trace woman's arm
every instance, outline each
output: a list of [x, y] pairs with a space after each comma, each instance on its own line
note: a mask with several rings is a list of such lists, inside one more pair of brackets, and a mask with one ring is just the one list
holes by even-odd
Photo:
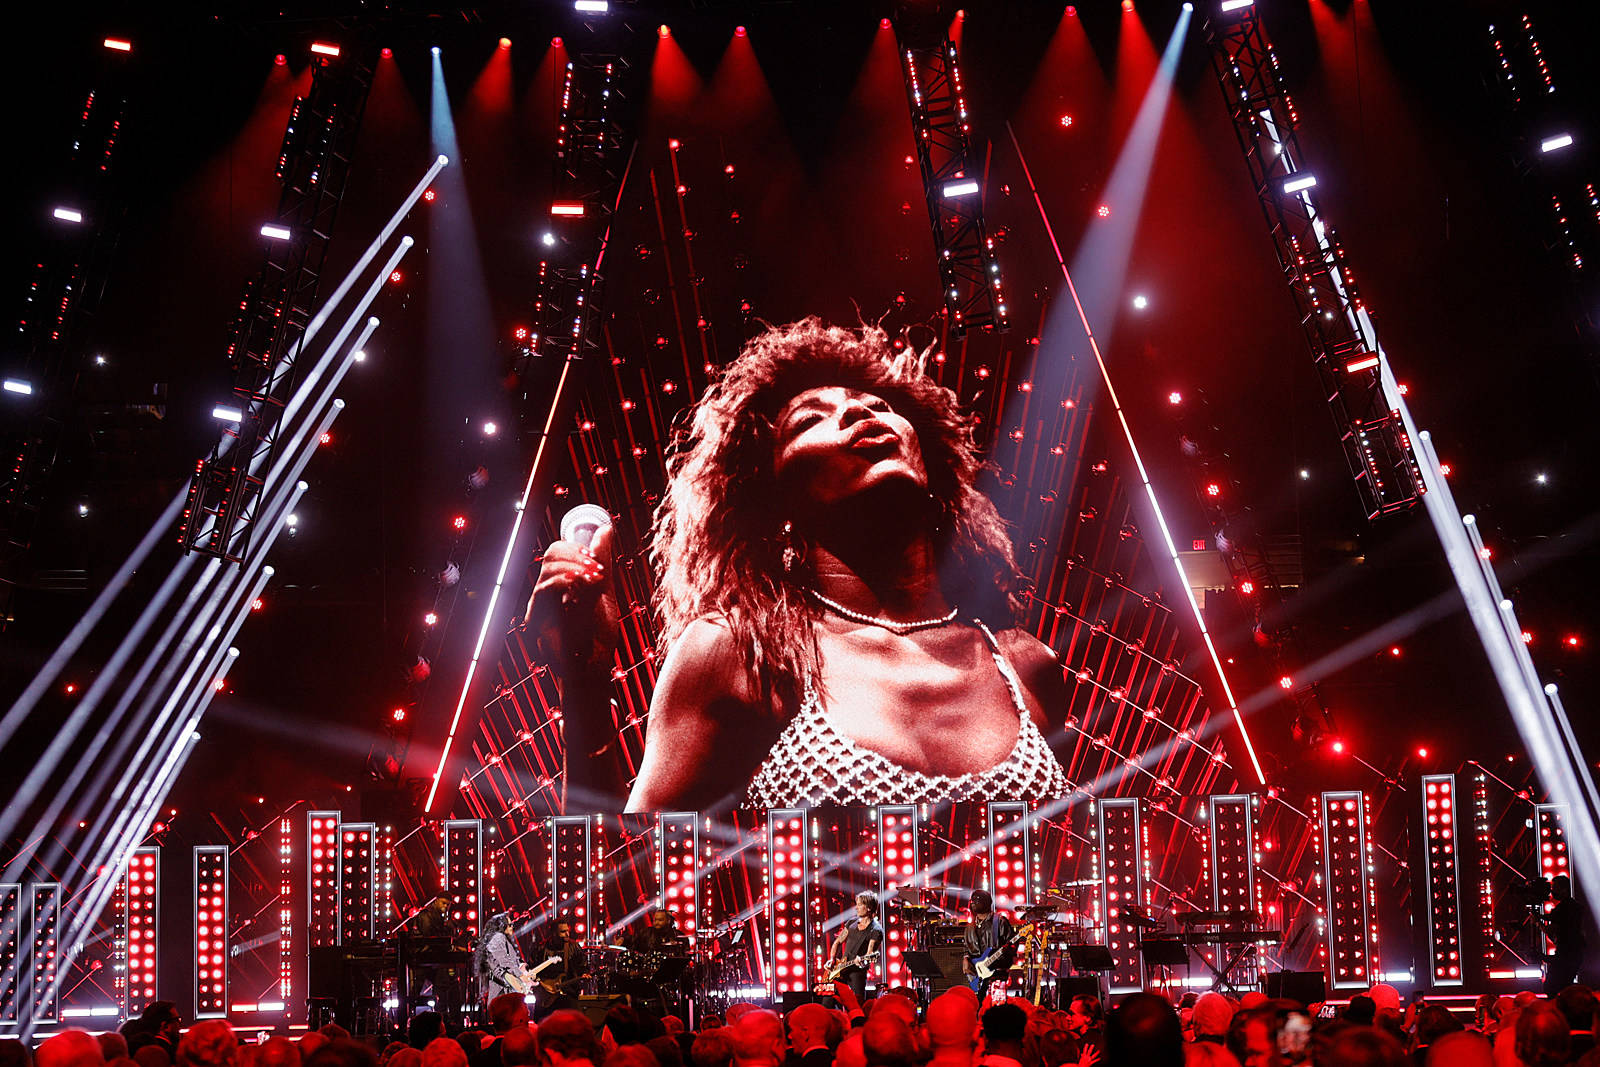
[[998, 634], [996, 638], [1003, 654], [1012, 666], [1021, 682], [1030, 713], [1048, 740], [1054, 743], [1060, 739], [1053, 734], [1060, 731], [1067, 716], [1070, 694], [1064, 679], [1062, 665], [1058, 656], [1050, 647], [1023, 629], [1014, 627]]
[[674, 643], [662, 667], [651, 701], [644, 757], [627, 806], [628, 811], [688, 810], [704, 811], [735, 805], [777, 736], [781, 727], [764, 707], [738, 653], [737, 640], [724, 619], [707, 617], [693, 621]]

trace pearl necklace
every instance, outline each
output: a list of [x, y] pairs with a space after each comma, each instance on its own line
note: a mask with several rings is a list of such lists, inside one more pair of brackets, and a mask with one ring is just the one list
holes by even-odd
[[959, 612], [959, 606], [953, 608], [946, 614], [940, 617], [904, 622], [897, 621], [854, 611], [825, 596], [817, 590], [807, 587], [806, 592], [823, 606], [845, 618], [862, 624], [886, 629], [900, 636], [905, 636], [918, 631], [946, 626], [955, 620]]

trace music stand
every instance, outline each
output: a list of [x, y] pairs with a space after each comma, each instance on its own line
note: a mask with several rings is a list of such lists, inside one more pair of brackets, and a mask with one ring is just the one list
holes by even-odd
[[649, 980], [652, 985], [661, 986], [677, 982], [682, 979], [690, 963], [689, 957], [683, 956], [673, 956], [663, 958], [654, 974]]
[[1188, 946], [1180, 939], [1172, 937], [1142, 939], [1139, 944], [1140, 953], [1147, 970], [1158, 967], [1162, 972], [1162, 982], [1169, 990], [1171, 986], [1171, 968], [1177, 966], [1187, 966], [1189, 962]]
[[947, 977], [931, 953], [923, 950], [908, 950], [903, 953], [902, 958], [914, 979], [920, 981], [934, 981]]

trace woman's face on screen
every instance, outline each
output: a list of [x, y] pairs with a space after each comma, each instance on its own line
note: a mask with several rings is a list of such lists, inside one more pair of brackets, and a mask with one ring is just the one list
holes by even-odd
[[905, 481], [924, 488], [929, 484], [918, 437], [912, 425], [884, 399], [867, 391], [841, 386], [823, 386], [805, 390], [789, 400], [775, 419], [775, 475], [783, 489], [814, 505], [835, 504], [896, 480]]

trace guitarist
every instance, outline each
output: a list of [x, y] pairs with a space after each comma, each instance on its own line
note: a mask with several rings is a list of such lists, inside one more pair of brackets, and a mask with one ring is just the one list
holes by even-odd
[[[1016, 956], [1013, 925], [1006, 917], [995, 912], [991, 894], [983, 889], [974, 890], [969, 899], [970, 920], [965, 933], [965, 953], [963, 957], [963, 972], [981, 1000], [987, 993], [990, 985], [1004, 976]], [[986, 959], [992, 954], [996, 954], [991, 963], [996, 966], [994, 975], [989, 978], [978, 978], [974, 966], [977, 961]]]
[[496, 997], [506, 993], [526, 994], [529, 990], [523, 962], [515, 940], [513, 921], [510, 913], [502, 912], [489, 917], [474, 953], [474, 970], [481, 984], [482, 1002], [486, 1005]]
[[864, 1002], [868, 968], [855, 962], [860, 957], [879, 954], [884, 937], [883, 929], [877, 921], [878, 901], [870, 891], [856, 894], [855, 918], [844, 925], [833, 942], [827, 962], [831, 972], [835, 963], [850, 961], [835, 977], [848, 985], [854, 993], [858, 1003]]
[[572, 922], [567, 916], [558, 916], [553, 925], [553, 933], [543, 942], [542, 953], [544, 958], [558, 957], [561, 963], [552, 965], [540, 975], [540, 980], [546, 989], [572, 997], [577, 996], [581, 989], [582, 980], [586, 977], [586, 955], [581, 943], [574, 939]]

